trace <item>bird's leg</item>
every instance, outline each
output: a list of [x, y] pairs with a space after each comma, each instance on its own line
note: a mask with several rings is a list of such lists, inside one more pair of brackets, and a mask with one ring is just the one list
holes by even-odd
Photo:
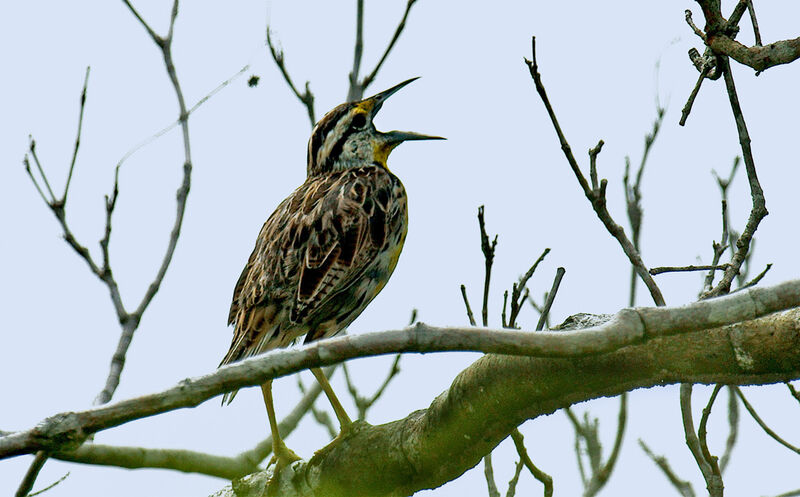
[[324, 373], [320, 368], [310, 368], [311, 371], [321, 386], [327, 397], [336, 415], [340, 425], [340, 432], [343, 432], [349, 429], [352, 422], [335, 394]]
[[271, 390], [272, 380], [269, 380], [261, 386], [264, 401], [267, 411], [272, 438], [273, 460], [277, 461], [277, 465], [275, 471], [275, 475], [285, 466], [301, 458], [287, 447], [280, 436], [278, 429]]

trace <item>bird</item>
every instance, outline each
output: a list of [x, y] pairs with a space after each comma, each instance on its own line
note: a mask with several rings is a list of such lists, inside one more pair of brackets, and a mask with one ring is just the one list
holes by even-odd
[[[437, 140], [443, 137], [400, 131], [379, 132], [372, 121], [389, 97], [418, 78], [412, 78], [363, 100], [343, 103], [329, 112], [314, 126], [308, 144], [305, 182], [280, 203], [261, 228], [253, 250], [235, 286], [228, 321], [233, 327], [233, 339], [219, 367], [279, 348], [287, 347], [303, 336], [305, 344], [335, 335], [348, 326], [384, 288], [395, 268], [406, 238], [408, 223], [407, 195], [401, 180], [387, 168], [388, 156], [401, 142], [415, 140]], [[273, 459], [280, 468], [300, 458], [284, 444], [278, 431], [271, 388], [272, 379], [261, 386], [272, 438]], [[310, 368], [332, 405], [340, 426], [340, 436], [349, 430], [351, 421], [320, 368]], [[223, 395], [223, 404], [229, 404], [237, 393], [233, 391]]]

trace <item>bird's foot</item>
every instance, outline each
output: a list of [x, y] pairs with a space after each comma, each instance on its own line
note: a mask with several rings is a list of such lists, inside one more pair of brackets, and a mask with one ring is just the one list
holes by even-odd
[[283, 468], [301, 459], [297, 454], [282, 443], [277, 443], [273, 445], [273, 455], [269, 462], [268, 467], [275, 463], [274, 475], [278, 475]]
[[315, 452], [314, 457], [320, 457], [325, 455], [359, 429], [369, 425], [365, 421], [357, 420], [341, 424], [339, 434], [324, 447]]

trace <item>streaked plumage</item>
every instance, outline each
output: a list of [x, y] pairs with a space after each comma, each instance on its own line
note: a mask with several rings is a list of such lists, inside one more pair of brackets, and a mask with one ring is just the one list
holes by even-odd
[[[331, 111], [314, 127], [308, 146], [307, 180], [281, 203], [261, 228], [253, 251], [235, 287], [228, 322], [235, 329], [231, 346], [220, 365], [232, 363], [289, 344], [305, 334], [305, 343], [337, 334], [353, 321], [386, 284], [396, 265], [407, 233], [407, 198], [402, 182], [385, 166], [389, 153], [403, 141], [440, 138], [400, 131], [383, 133], [376, 130], [372, 121], [384, 101], [412, 79], [362, 101], [342, 104]], [[278, 434], [269, 380], [262, 388], [273, 437], [273, 451], [281, 465], [297, 458], [283, 443]], [[332, 404], [343, 431], [351, 423], [320, 369], [312, 369]], [[223, 402], [232, 400], [236, 391], [223, 396]]]
[[235, 328], [233, 343], [222, 364], [237, 361], [277, 347], [284, 347], [306, 333], [306, 342], [333, 335], [352, 322], [385, 285], [397, 262], [407, 232], [407, 209], [405, 189], [399, 179], [382, 166], [368, 165], [362, 167], [345, 169], [311, 177], [280, 204], [261, 229], [253, 252], [236, 285], [228, 321]]

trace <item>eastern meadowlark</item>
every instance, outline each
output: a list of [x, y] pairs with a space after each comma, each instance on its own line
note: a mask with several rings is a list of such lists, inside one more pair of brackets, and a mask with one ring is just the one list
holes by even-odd
[[[413, 78], [364, 100], [341, 104], [324, 116], [313, 129], [308, 145], [306, 181], [281, 203], [261, 228], [253, 251], [235, 287], [228, 322], [234, 326], [233, 341], [221, 364], [225, 365], [280, 347], [285, 347], [305, 334], [305, 343], [335, 335], [351, 323], [384, 287], [396, 266], [407, 232], [407, 196], [401, 181], [387, 168], [386, 161], [391, 151], [403, 141], [436, 139], [440, 137], [397, 131], [383, 133], [376, 130], [373, 120], [387, 98], [417, 78]], [[273, 441], [273, 454], [280, 467], [299, 458], [283, 443], [278, 432], [272, 397], [271, 380], [261, 385]], [[312, 372], [321, 385], [337, 416], [341, 431], [346, 431], [351, 422], [321, 370], [313, 367]], [[223, 403], [230, 403], [236, 391], [223, 396]]]

